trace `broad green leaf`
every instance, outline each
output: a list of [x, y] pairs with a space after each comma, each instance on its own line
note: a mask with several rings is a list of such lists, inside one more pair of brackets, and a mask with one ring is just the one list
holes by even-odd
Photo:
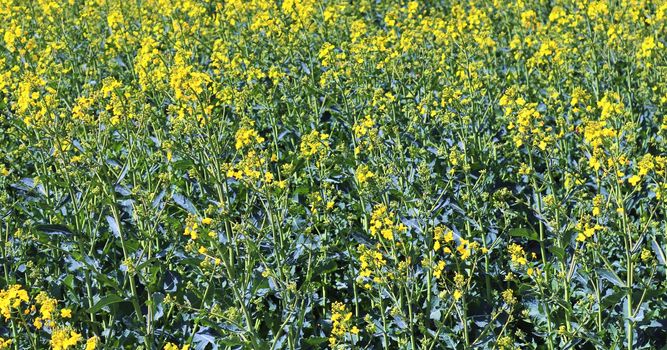
[[106, 306], [124, 301], [124, 298], [123, 298], [118, 295], [114, 294], [110, 294], [103, 297], [92, 306], [89, 310], [90, 313], [94, 313], [99, 311]]
[[537, 240], [539, 239], [538, 235], [535, 231], [525, 228], [514, 228], [509, 231], [510, 235], [514, 237], [521, 237], [526, 238], [532, 240]]
[[625, 287], [626, 285], [625, 284], [616, 273], [613, 272], [606, 269], [597, 269], [596, 272], [603, 278], [617, 286], [621, 287]]

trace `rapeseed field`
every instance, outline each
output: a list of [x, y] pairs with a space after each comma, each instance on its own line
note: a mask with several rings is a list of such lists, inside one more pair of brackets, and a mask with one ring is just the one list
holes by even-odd
[[292, 0], [0, 0], [0, 349], [157, 349], [161, 350], [274, 349], [667, 349], [667, 48], [667, 0], [464, 0], [460, 1]]

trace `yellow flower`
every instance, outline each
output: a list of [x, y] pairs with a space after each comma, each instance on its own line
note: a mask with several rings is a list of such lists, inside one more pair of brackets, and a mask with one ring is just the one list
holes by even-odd
[[330, 65], [330, 61], [329, 61], [331, 54], [334, 50], [335, 46], [330, 43], [326, 42], [325, 42], [320, 49], [318, 53], [318, 57], [322, 62], [322, 66], [326, 67]]
[[653, 36], [649, 36], [644, 39], [636, 55], [638, 59], [649, 58], [652, 56], [652, 52], [657, 48], [663, 49], [664, 45], [660, 42], [656, 42]]
[[166, 344], [163, 349], [166, 350], [187, 350], [189, 349], [189, 345], [184, 345], [184, 346], [180, 348], [175, 344], [170, 342]]
[[382, 237], [388, 240], [392, 240], [394, 239], [393, 230], [389, 228], [381, 230]]
[[458, 252], [462, 260], [466, 260], [471, 254], [471, 250], [472, 246], [469, 241], [465, 239], [461, 239], [461, 240], [457, 248], [457, 252]]
[[252, 143], [256, 143], [258, 144], [264, 142], [264, 138], [260, 136], [257, 131], [252, 128], [254, 122], [245, 120], [244, 122], [247, 126], [242, 127], [236, 132], [235, 137], [235, 148], [238, 150], [244, 148]]
[[506, 303], [511, 305], [516, 303], [517, 301], [518, 300], [514, 297], [513, 290], [509, 289], [503, 291], [502, 294], [503, 299]]
[[11, 318], [11, 313], [12, 309], [16, 309], [20, 306], [22, 302], [26, 304], [29, 300], [28, 295], [21, 285], [16, 284], [9, 287], [8, 289], [0, 291], [0, 314], [2, 314], [7, 321]]
[[97, 336], [93, 336], [93, 337], [88, 338], [86, 342], [85, 350], [95, 350], [97, 346], [99, 339]]
[[[346, 333], [353, 332], [353, 328], [351, 326], [352, 312], [348, 311], [347, 307], [343, 304], [339, 302], [334, 302], [332, 305], [332, 313], [331, 317], [332, 327], [331, 333], [329, 339], [330, 344], [334, 347], [340, 338], [344, 337]], [[353, 334], [358, 334], [358, 328], [355, 332], [357, 332]]]
[[363, 184], [367, 182], [375, 176], [375, 174], [369, 170], [368, 166], [364, 165], [360, 165], [357, 169], [355, 173], [355, 177], [359, 184]]
[[510, 254], [511, 260], [512, 263], [520, 265], [526, 265], [527, 263], [526, 255], [524, 250], [520, 245], [513, 243], [508, 246], [508, 250]]
[[638, 173], [639, 176], [644, 176], [648, 174], [649, 172], [655, 168], [654, 157], [650, 154], [645, 154], [642, 158], [642, 159], [638, 161], [637, 165], [639, 170]]
[[314, 156], [320, 157], [325, 156], [329, 148], [329, 134], [321, 133], [315, 130], [312, 131], [312, 132], [304, 136], [301, 142], [300, 146], [301, 154], [306, 158], [310, 158]]
[[641, 181], [641, 177], [637, 175], [634, 175], [628, 179], [628, 181], [633, 187], [637, 186], [637, 184]]
[[442, 260], [440, 260], [434, 269], [433, 274], [436, 278], [440, 278], [444, 269], [446, 265], [444, 261]]
[[164, 346], [163, 350], [179, 350], [178, 346], [176, 344], [169, 342]]
[[72, 317], [72, 313], [71, 309], [67, 308], [63, 308], [65, 309], [61, 309], [61, 317], [64, 318], [70, 318]]
[[183, 235], [188, 236], [193, 240], [196, 240], [198, 237], [198, 230], [199, 226], [196, 220], [196, 217], [195, 217], [191, 215], [186, 219], [186, 227], [185, 227]]
[[5, 339], [1, 337], [0, 338], [0, 350], [2, 350], [9, 349], [14, 340], [11, 339]]
[[392, 213], [388, 212], [386, 205], [383, 204], [379, 204], [375, 206], [371, 216], [370, 225], [370, 229], [371, 235], [375, 237], [379, 233], [385, 240], [394, 240], [394, 232], [403, 232], [407, 230], [407, 227], [401, 223], [395, 225], [395, 220]]
[[584, 242], [586, 239], [591, 237], [598, 231], [602, 230], [604, 228], [600, 225], [596, 225], [592, 226], [588, 223], [584, 225], [577, 225], [580, 230], [580, 231], [577, 236], [576, 240], [580, 242]]
[[647, 262], [651, 260], [653, 256], [650, 250], [643, 248], [641, 253], [641, 257], [642, 261]]
[[465, 284], [465, 279], [466, 279], [464, 275], [458, 272], [456, 272], [454, 277], [453, 279], [456, 286], [461, 287]]
[[453, 294], [454, 295], [452, 295], [455, 301], [458, 301], [463, 295], [463, 294], [460, 290], [456, 289]]
[[78, 333], [70, 329], [65, 328], [63, 329], [58, 329], [58, 328], [53, 331], [50, 343], [53, 350], [65, 350], [71, 347], [75, 347], [77, 343], [82, 339], [81, 334]]

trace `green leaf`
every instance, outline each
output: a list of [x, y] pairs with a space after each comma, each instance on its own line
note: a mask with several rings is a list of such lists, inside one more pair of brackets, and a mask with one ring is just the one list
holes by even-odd
[[514, 228], [509, 231], [510, 235], [514, 237], [521, 237], [526, 238], [532, 240], [538, 240], [538, 235], [535, 231], [525, 228]]
[[306, 185], [298, 187], [294, 192], [293, 190], [293, 194], [300, 195], [307, 194], [311, 192], [311, 190], [308, 186], [304, 186]]
[[73, 233], [68, 227], [64, 225], [52, 224], [44, 224], [42, 225], [36, 225], [35, 227], [38, 231], [46, 233], [52, 235], [73, 235]]
[[228, 336], [224, 338], [219, 340], [220, 343], [227, 346], [234, 346], [243, 345], [247, 344], [238, 337], [239, 336]]
[[553, 246], [549, 249], [552, 254], [560, 260], [562, 260], [565, 256], [565, 250], [559, 247]]
[[195, 346], [195, 350], [204, 350], [210, 344], [213, 350], [217, 350], [218, 346], [216, 345], [215, 338], [208, 329], [202, 329], [193, 336], [193, 342]]
[[74, 277], [71, 275], [67, 275], [63, 280], [63, 284], [67, 286], [70, 289], [74, 289]]
[[325, 337], [311, 337], [304, 340], [304, 342], [305, 344], [313, 346], [317, 346], [322, 344], [326, 342], [328, 339]]
[[194, 215], [197, 215], [198, 213], [193, 203], [187, 198], [183, 195], [179, 193], [173, 193], [172, 195], [172, 199], [173, 199], [175, 203], [190, 213]]
[[657, 241], [653, 237], [652, 243], [652, 247], [657, 259], [662, 265], [666, 265], [666, 261], [665, 254], [664, 250]]
[[194, 166], [194, 164], [191, 160], [185, 159], [181, 160], [179, 160], [172, 163], [172, 165], [173, 169], [178, 170], [188, 170]]
[[337, 270], [338, 266], [336, 262], [332, 260], [331, 260], [319, 265], [315, 268], [315, 274], [317, 275], [321, 275], [325, 274], [330, 273]]
[[103, 297], [92, 307], [89, 310], [89, 312], [94, 313], [98, 311], [99, 311], [106, 306], [124, 301], [124, 298], [123, 298], [118, 295], [114, 294], [110, 294]]
[[441, 310], [438, 308], [434, 308], [430, 313], [429, 318], [432, 320], [439, 321], [441, 318]]
[[613, 272], [606, 269], [597, 269], [596, 272], [603, 278], [614, 284], [620, 287], [625, 287], [625, 285], [618, 275]]
[[111, 230], [114, 236], [114, 237], [119, 238], [121, 234], [120, 232], [120, 228], [118, 223], [113, 216], [106, 216], [107, 223], [108, 223]]

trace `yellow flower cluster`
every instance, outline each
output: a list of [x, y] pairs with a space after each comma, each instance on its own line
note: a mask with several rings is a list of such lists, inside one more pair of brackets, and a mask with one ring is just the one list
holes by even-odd
[[77, 344], [82, 338], [81, 334], [67, 328], [55, 328], [52, 334], [50, 343], [53, 350], [64, 350], [72, 348], [77, 346]]
[[[19, 312], [21, 322], [25, 324], [27, 321], [26, 316], [35, 316], [32, 325], [35, 329], [40, 330], [44, 327], [45, 323], [50, 328], [51, 336], [50, 343], [52, 350], [65, 350], [76, 346], [81, 339], [81, 335], [73, 330], [68, 326], [63, 327], [56, 323], [56, 319], [59, 314], [61, 321], [72, 318], [72, 310], [68, 308], [63, 308], [58, 312], [57, 307], [58, 301], [50, 296], [45, 292], [39, 292], [34, 299], [34, 304], [30, 305], [30, 298], [28, 294], [21, 285], [15, 284], [4, 290], [0, 290], [0, 311], [7, 322], [11, 320], [13, 311]], [[8, 348], [13, 342], [11, 339], [6, 339], [0, 338], [0, 349]], [[86, 350], [94, 350], [96, 343], [86, 347]], [[20, 310], [21, 304], [25, 304], [25, 309]]]
[[502, 295], [503, 300], [509, 305], [511, 305], [516, 304], [517, 300], [512, 289], [507, 289], [501, 293]]
[[476, 242], [472, 242], [466, 239], [461, 238], [457, 247], [457, 251], [461, 260], [465, 260], [469, 258], [474, 250], [478, 249], [479, 245], [480, 244]]
[[0, 313], [4, 316], [5, 320], [9, 320], [13, 309], [18, 309], [22, 303], [26, 303], [30, 300], [28, 294], [21, 285], [15, 284], [6, 289], [0, 290]]
[[604, 227], [598, 224], [593, 225], [588, 223], [584, 224], [578, 223], [576, 228], [580, 231], [577, 235], [576, 240], [579, 242], [584, 242], [588, 239], [592, 237], [596, 234], [596, 232], [600, 231], [604, 229]]
[[366, 115], [365, 117], [357, 121], [353, 127], [354, 136], [357, 141], [357, 145], [354, 151], [355, 155], [359, 155], [362, 150], [371, 151], [375, 148], [373, 145], [377, 138], [378, 132], [375, 121], [371, 117], [370, 115]]
[[600, 108], [600, 120], [604, 121], [613, 117], [618, 116], [623, 114], [625, 106], [617, 92], [606, 92], [602, 98], [597, 104], [598, 108]]
[[313, 131], [303, 137], [300, 145], [301, 155], [306, 158], [310, 158], [314, 156], [321, 157], [325, 156], [329, 148], [329, 135], [327, 134], [318, 132], [317, 130], [313, 130]]
[[5, 339], [1, 337], [0, 338], [0, 350], [2, 350], [9, 349], [11, 346], [13, 342], [13, 340], [11, 339]]
[[[359, 245], [358, 248], [360, 265], [359, 274], [356, 282], [361, 283], [372, 277], [374, 272], [373, 282], [378, 283], [382, 282], [382, 268], [388, 263], [381, 251], [379, 246], [375, 249], [370, 249], [364, 245]], [[371, 285], [369, 284], [364, 284], [364, 288], [370, 289]]]
[[659, 50], [664, 50], [664, 45], [661, 41], [656, 41], [653, 36], [645, 37], [642, 42], [636, 55], [639, 60], [643, 60], [652, 57], [653, 53]]
[[327, 42], [323, 44], [318, 53], [318, 57], [321, 61], [322, 67], [326, 67], [330, 65], [330, 59], [331, 55], [335, 48], [332, 44]]
[[460, 300], [463, 296], [464, 294], [464, 290], [466, 287], [466, 277], [462, 273], [456, 272], [453, 279], [455, 289], [453, 293], [452, 294], [453, 299], [456, 301]]
[[642, 178], [646, 176], [657, 167], [656, 163], [664, 162], [664, 158], [661, 156], [655, 157], [650, 154], [645, 154], [637, 163], [637, 174], [633, 175], [629, 178], [628, 177], [628, 182], [634, 187], [638, 185], [641, 182]]
[[267, 160], [254, 150], [249, 150], [244, 156], [240, 162], [234, 166], [227, 169], [226, 173], [228, 177], [240, 180], [246, 177], [251, 180], [259, 180], [263, 171], [264, 173], [264, 180], [268, 183], [271, 183], [273, 179], [273, 174], [264, 171], [263, 167]]
[[168, 71], [165, 65], [159, 49], [158, 44], [154, 38], [150, 37], [142, 37], [140, 48], [136, 55], [134, 69], [138, 78], [138, 82], [142, 90], [150, 90], [161, 91], [166, 89], [166, 83], [168, 75]]
[[257, 143], [258, 144], [264, 142], [264, 138], [260, 136], [257, 131], [253, 128], [254, 122], [248, 121], [246, 126], [241, 127], [236, 133], [235, 138], [236, 141], [235, 146], [237, 150], [241, 149], [253, 143]]
[[511, 120], [507, 126], [508, 130], [515, 132], [512, 138], [516, 147], [520, 147], [526, 144], [539, 147], [542, 151], [546, 150], [548, 145], [554, 140], [550, 133], [552, 127], [544, 127], [543, 115], [538, 111], [538, 103], [527, 103], [523, 98], [517, 98], [510, 102], [507, 94], [500, 99], [500, 105], [505, 107], [505, 114], [509, 116]]
[[433, 251], [438, 252], [442, 246], [445, 253], [451, 253], [451, 249], [446, 246], [447, 244], [454, 241], [454, 235], [453, 231], [449, 230], [442, 226], [438, 226], [434, 228], [433, 241]]
[[199, 236], [198, 230], [199, 228], [199, 224], [197, 218], [193, 215], [189, 215], [186, 221], [186, 224], [183, 235], [186, 236], [190, 237], [194, 242], [195, 239], [196, 241]]
[[51, 297], [45, 292], [40, 292], [35, 298], [36, 304], [40, 304], [39, 311], [40, 316], [35, 319], [34, 324], [37, 329], [41, 328], [44, 322], [47, 321], [47, 325], [52, 328], [55, 324], [53, 318], [57, 305], [57, 300]]
[[612, 127], [608, 126], [607, 121], [589, 121], [584, 126], [584, 140], [593, 148], [588, 162], [590, 167], [596, 171], [600, 170], [605, 156], [603, 144], [610, 142], [617, 135], [617, 131]]
[[86, 340], [85, 348], [83, 349], [88, 350], [95, 350], [99, 341], [99, 338], [96, 336], [92, 336]]
[[439, 260], [437, 264], [435, 266], [433, 270], [433, 274], [437, 279], [441, 278], [442, 274], [443, 273], [446, 266], [446, 264], [444, 260]]
[[183, 53], [178, 53], [175, 58], [175, 66], [172, 68], [169, 79], [170, 86], [174, 93], [174, 97], [177, 101], [186, 102], [195, 102], [202, 93], [211, 79], [206, 73], [197, 72], [194, 67], [186, 63], [186, 60]]
[[522, 246], [519, 245], [514, 243], [511, 243], [508, 247], [508, 252], [510, 253], [511, 261], [512, 263], [523, 266], [523, 265], [527, 265], [528, 261], [526, 257], [526, 254]]
[[479, 243], [462, 238], [459, 237], [457, 242], [454, 236], [454, 232], [442, 226], [438, 226], [434, 228], [433, 241], [433, 250], [436, 252], [441, 251], [446, 254], [452, 254], [453, 250], [456, 250], [462, 260], [465, 260], [469, 258], [473, 251], [479, 248]]
[[329, 342], [332, 347], [336, 345], [347, 333], [356, 335], [360, 332], [357, 327], [352, 325], [352, 314], [344, 304], [340, 302], [334, 302], [332, 305], [332, 314], [331, 316], [332, 328], [329, 339]]
[[394, 233], [406, 232], [407, 228], [403, 223], [396, 223], [396, 219], [392, 213], [388, 211], [387, 206], [383, 204], [379, 204], [375, 206], [370, 219], [370, 232], [373, 237], [377, 237], [378, 235], [386, 240], [393, 241], [395, 237]]
[[597, 194], [593, 199], [593, 206], [592, 215], [596, 217], [600, 215], [604, 204], [604, 196], [600, 194]]
[[355, 177], [357, 181], [360, 185], [363, 185], [371, 180], [375, 175], [369, 168], [367, 165], [361, 165], [356, 169], [355, 176]]
[[189, 350], [189, 345], [184, 345], [181, 347], [173, 343], [169, 342], [164, 346], [163, 350]]

